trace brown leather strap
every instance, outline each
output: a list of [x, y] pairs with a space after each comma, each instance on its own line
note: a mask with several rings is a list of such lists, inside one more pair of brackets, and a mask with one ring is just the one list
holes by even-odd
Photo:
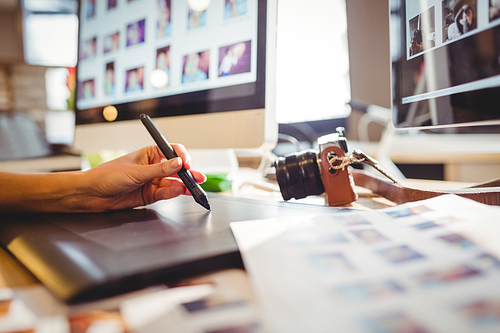
[[364, 171], [352, 169], [355, 184], [370, 190], [375, 193], [385, 198], [398, 204], [430, 198], [445, 194], [451, 193], [483, 203], [491, 205], [500, 205], [500, 179], [476, 185], [475, 186], [454, 191], [432, 191], [405, 187], [399, 184], [395, 184], [389, 181], [383, 180]]

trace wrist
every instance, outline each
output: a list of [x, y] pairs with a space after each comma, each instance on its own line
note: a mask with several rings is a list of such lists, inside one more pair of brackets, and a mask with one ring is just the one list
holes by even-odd
[[55, 191], [61, 193], [59, 200], [59, 210], [66, 212], [88, 212], [91, 205], [91, 201], [88, 196], [89, 190], [89, 183], [86, 177], [86, 171], [76, 172], [61, 173], [59, 174], [61, 182], [59, 188]]
[[86, 183], [82, 172], [60, 172], [62, 173], [57, 173], [41, 175], [39, 182], [39, 190], [33, 193], [35, 202], [38, 201], [39, 205], [34, 207], [34, 211], [49, 212], [85, 212], [88, 204], [88, 202], [85, 198], [86, 188]]

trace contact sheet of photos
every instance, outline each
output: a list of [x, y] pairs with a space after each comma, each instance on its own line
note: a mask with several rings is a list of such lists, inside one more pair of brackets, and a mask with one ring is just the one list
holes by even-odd
[[[449, 43], [453, 43], [455, 40], [475, 34], [489, 28], [500, 24], [500, 1], [496, 0], [434, 0], [423, 2], [421, 1], [406, 1], [407, 37], [407, 59], [411, 58], [431, 49], [436, 48]], [[422, 7], [425, 2], [426, 6]]]
[[[473, 222], [487, 216], [486, 224], [498, 222], [500, 210], [496, 208], [474, 215], [480, 204], [461, 198], [450, 196], [395, 207], [379, 211], [354, 212], [315, 216], [307, 221], [269, 221], [235, 222], [230, 225], [240, 248], [247, 249], [246, 242], [259, 245], [242, 253], [245, 265], [261, 297], [272, 298], [263, 303], [275, 307], [281, 305], [269, 321], [274, 329], [282, 328], [297, 332], [308, 327], [317, 332], [326, 332], [325, 327], [334, 327], [347, 332], [403, 332], [407, 333], [442, 332], [500, 332], [500, 261], [490, 245], [496, 243], [496, 237], [491, 232], [500, 230], [492, 224], [493, 230], [481, 229], [484, 225], [478, 222], [479, 234], [470, 233]], [[261, 234], [270, 233], [276, 236], [261, 242], [250, 239], [257, 231]], [[302, 314], [295, 319], [289, 319], [292, 313]], [[286, 299], [291, 306], [282, 307]]]
[[256, 75], [255, 45], [257, 37], [257, 0], [227, 0], [219, 2], [212, 2], [208, 8], [202, 11], [196, 11], [190, 8], [187, 1], [171, 0], [83, 0], [81, 4], [80, 23], [81, 28], [78, 73], [79, 77], [77, 102], [80, 107], [89, 107], [170, 95], [255, 81]]

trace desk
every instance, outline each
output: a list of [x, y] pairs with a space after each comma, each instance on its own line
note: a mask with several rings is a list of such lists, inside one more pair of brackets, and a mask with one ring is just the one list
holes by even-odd
[[[29, 273], [14, 259], [2, 250], [0, 254], [0, 287], [7, 287], [17, 289], [23, 300], [29, 300], [33, 306], [37, 307], [38, 302], [42, 302], [45, 313], [53, 316], [57, 313], [64, 315], [63, 319], [70, 317], [73, 323], [80, 322], [89, 318], [107, 318], [116, 322], [117, 309], [124, 304], [134, 304], [134, 300], [147, 299], [151, 302], [160, 302], [159, 304], [165, 307], [169, 304], [164, 303], [165, 298], [171, 297], [178, 300], [180, 296], [166, 293], [161, 287], [143, 290], [135, 293], [107, 300], [103, 302], [89, 303], [68, 307], [58, 302], [40, 286], [35, 278]], [[215, 290], [207, 302], [213, 305], [220, 304], [231, 304], [231, 312], [221, 317], [214, 317], [208, 314], [192, 316], [195, 311], [190, 313], [183, 310], [175, 313], [174, 318], [168, 317], [163, 324], [174, 322], [181, 326], [186, 323], [182, 319], [189, 318], [190, 323], [193, 319], [198, 325], [215, 329], [218, 320], [222, 320], [227, 325], [246, 325], [248, 330], [244, 332], [255, 332], [259, 330], [252, 330], [257, 319], [258, 305], [253, 298], [248, 278], [242, 269], [230, 269], [183, 280], [171, 286], [198, 286], [209, 285]], [[370, 199], [367, 194], [356, 203], [356, 208], [365, 209], [363, 202], [373, 200], [378, 207], [391, 206], [390, 202], [379, 201], [376, 197]], [[191, 308], [206, 305], [191, 303]], [[158, 300], [154, 295], [160, 294], [162, 299]], [[186, 295], [184, 301], [189, 303], [189, 299]], [[96, 310], [100, 311], [100, 316], [96, 316]], [[169, 290], [176, 290], [179, 288], [172, 288]], [[325, 211], [323, 208], [317, 211]], [[90, 316], [91, 312], [95, 317]]]
[[80, 156], [74, 155], [58, 155], [54, 156], [44, 157], [39, 158], [27, 159], [0, 161], [0, 170], [8, 172], [29, 173], [56, 172], [59, 171], [69, 171], [80, 170], [82, 166], [82, 160]]
[[[17, 289], [25, 300], [35, 297], [34, 303], [40, 302], [40, 298], [44, 299], [43, 304], [53, 304], [49, 314], [61, 312], [66, 316], [80, 315], [95, 310], [103, 310], [116, 312], [124, 298], [134, 297], [145, 296], [143, 294], [159, 292], [155, 289], [136, 292], [123, 298], [111, 298], [108, 302], [85, 303], [68, 307], [61, 303], [47, 292], [33, 275], [26, 270], [23, 265], [4, 250], [0, 248], [0, 287]], [[230, 300], [236, 304], [245, 304], [245, 306], [234, 310], [251, 325], [255, 319], [255, 307], [247, 277], [242, 269], [227, 269], [222, 271], [183, 280], [180, 285], [190, 285], [210, 282], [215, 285], [215, 291], [212, 299], [216, 303], [223, 299]], [[308, 209], [311, 213], [317, 211], [330, 211], [329, 207], [321, 207], [322, 197], [318, 197], [300, 201], [290, 205], [294, 207], [305, 207], [300, 210]], [[254, 198], [258, 196], [270, 195], [274, 197], [272, 201], [279, 201], [278, 193], [271, 193], [263, 191], [257, 194], [259, 190], [254, 188], [251, 192], [243, 189], [238, 193], [243, 196]], [[356, 207], [362, 209], [370, 209], [363, 207], [363, 202], [367, 203], [373, 200], [372, 207], [386, 207], [391, 204], [379, 198], [372, 200], [366, 197], [355, 203]], [[259, 214], [251, 213], [245, 215], [249, 219], [259, 218]], [[265, 203], [272, 209], [276, 209], [275, 203]], [[217, 200], [211, 200], [211, 204], [217, 209]], [[212, 225], [215, 233], [220, 227], [216, 225]], [[178, 199], [192, 201], [190, 197]], [[315, 203], [311, 204], [305, 204], [306, 201]], [[179, 281], [174, 284], [179, 286]]]

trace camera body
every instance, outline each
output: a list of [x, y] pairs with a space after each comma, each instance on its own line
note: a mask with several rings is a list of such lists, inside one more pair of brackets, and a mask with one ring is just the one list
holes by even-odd
[[348, 204], [353, 202], [357, 199], [357, 195], [354, 189], [354, 182], [349, 167], [340, 167], [341, 163], [341, 159], [345, 156], [348, 150], [347, 145], [347, 141], [343, 133], [343, 128], [338, 128], [337, 133], [329, 134], [318, 139], [319, 151], [309, 150], [288, 155], [284, 157], [279, 157], [275, 163], [276, 173], [276, 177], [284, 200], [288, 200], [292, 198], [299, 199], [303, 198], [309, 195], [318, 195], [325, 192], [326, 196], [326, 204], [330, 206], [338, 206]]
[[[319, 143], [319, 164], [322, 181], [325, 189], [326, 199], [327, 206], [337, 206], [352, 203], [357, 199], [357, 195], [354, 189], [354, 181], [349, 167], [345, 166], [344, 168], [336, 169], [332, 168], [329, 160], [331, 156], [345, 157], [347, 150], [347, 145], [346, 138], [335, 133], [334, 135], [320, 138]], [[341, 161], [337, 160], [333, 165], [340, 165]]]

